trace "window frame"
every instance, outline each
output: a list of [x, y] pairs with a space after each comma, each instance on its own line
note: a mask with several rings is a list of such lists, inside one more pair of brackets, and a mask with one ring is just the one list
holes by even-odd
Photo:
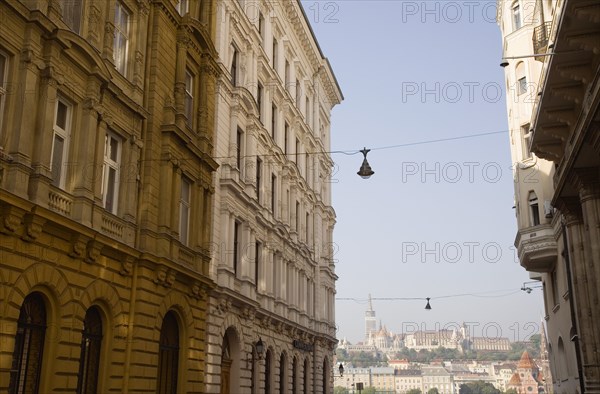
[[189, 240], [191, 209], [191, 205], [192, 191], [193, 183], [187, 177], [183, 176], [181, 178], [180, 194], [179, 205], [179, 240], [184, 246], [189, 246]]
[[239, 219], [234, 219], [233, 238], [232, 252], [233, 256], [233, 267], [234, 275], [237, 277], [241, 267], [241, 253], [240, 249], [242, 234], [242, 223]]
[[277, 113], [278, 109], [276, 104], [273, 101], [271, 109], [271, 136], [274, 142], [276, 138], [277, 132], [276, 134], [278, 124], [277, 119]]
[[277, 38], [273, 35], [272, 50], [272, 64], [271, 64], [274, 71], [278, 73], [277, 62], [278, 54], [279, 50], [278, 46], [278, 42]]
[[239, 172], [242, 173], [244, 154], [244, 134], [245, 134], [241, 127], [238, 126], [236, 129], [236, 165]]
[[[120, 136], [112, 131], [107, 130], [105, 137], [105, 142], [103, 159], [102, 188], [101, 190], [103, 206], [107, 212], [116, 215], [118, 211], [118, 206], [120, 183], [123, 140]], [[110, 208], [107, 207], [108, 185], [110, 178], [110, 169], [115, 170], [113, 194], [112, 198], [113, 204]], [[110, 142], [113, 138], [117, 143], [116, 161], [110, 157]]]
[[[77, 34], [81, 34], [81, 28], [83, 16], [83, 2], [81, 1], [62, 0], [61, 2], [62, 20], [71, 30]], [[67, 9], [75, 11], [77, 9], [73, 7], [73, 3], [77, 5], [75, 6], [79, 6], [79, 13], [73, 12], [72, 15], [74, 17], [73, 20], [65, 18], [65, 10]]]
[[186, 125], [192, 129], [194, 125], [194, 116], [193, 118], [194, 110], [194, 93], [195, 75], [187, 67], [185, 71], [184, 82], [184, 88], [185, 92], [184, 101], [184, 114], [186, 117]]
[[527, 79], [525, 75], [524, 75], [517, 79], [517, 93], [519, 96], [524, 94], [527, 93]]
[[262, 180], [262, 160], [258, 157], [257, 156], [256, 167], [256, 185], [257, 201], [260, 205], [261, 204]]
[[232, 53], [231, 64], [230, 68], [231, 82], [234, 87], [237, 86], [238, 80], [238, 69], [239, 55], [239, 51], [236, 45], [232, 41], [231, 47], [232, 45]]
[[522, 148], [521, 146], [522, 156], [522, 160], [527, 160], [532, 159], [533, 155], [530, 149], [530, 145], [532, 134], [530, 128], [530, 124], [528, 123], [521, 126], [520, 130], [521, 136], [521, 140]]
[[[177, 385], [179, 377], [179, 362], [181, 346], [181, 330], [179, 322], [174, 311], [170, 310], [164, 316], [161, 326], [159, 342], [157, 373], [157, 385], [156, 392], [159, 394], [177, 394]], [[171, 368], [166, 367], [163, 372], [163, 362], [170, 363]], [[169, 341], [177, 343], [174, 344], [168, 343]], [[175, 334], [172, 338], [169, 334]], [[165, 323], [169, 323], [166, 327]], [[174, 333], [171, 329], [175, 329]]]
[[271, 210], [274, 217], [276, 216], [276, 211], [277, 205], [276, 207], [277, 191], [277, 177], [276, 175], [272, 173], [271, 176]]
[[516, 31], [523, 27], [523, 22], [521, 12], [522, 11], [520, 5], [518, 1], [515, 1], [511, 6], [511, 19], [512, 23], [513, 31]]
[[[104, 335], [103, 329], [104, 321], [101, 310], [97, 305], [92, 305], [86, 312], [83, 323], [81, 344], [80, 363], [78, 376], [77, 393], [87, 393], [91, 385], [92, 392], [98, 392], [98, 384], [100, 377], [100, 362], [102, 350], [102, 342]], [[95, 327], [90, 327], [88, 320], [96, 317], [99, 319], [99, 330], [94, 332]], [[89, 315], [92, 310], [98, 316], [93, 316]], [[90, 376], [90, 368], [96, 373]], [[97, 321], [91, 323], [98, 323]], [[94, 380], [89, 381], [90, 378]]]
[[0, 51], [0, 148], [4, 148], [3, 143], [3, 130], [4, 110], [6, 98], [8, 95], [8, 91], [7, 87], [8, 83], [9, 61], [9, 57], [7, 53], [1, 50]]
[[263, 84], [259, 81], [257, 83], [257, 95], [256, 99], [257, 101], [258, 115], [259, 121], [263, 124], [264, 124], [263, 119], [263, 112], [264, 92], [264, 88]]
[[534, 191], [530, 191], [528, 195], [528, 201], [530, 218], [530, 222], [531, 226], [536, 226], [541, 224], [541, 218], [539, 210], [539, 199]]
[[189, 1], [187, 0], [179, 0], [176, 5], [176, 9], [180, 16], [182, 16], [182, 17], [188, 13], [189, 13]]
[[[66, 182], [67, 164], [71, 135], [73, 111], [73, 105], [62, 96], [58, 94], [54, 108], [53, 125], [53, 132], [51, 148], [50, 166], [53, 177], [52, 182], [53, 185], [64, 190], [66, 187]], [[55, 179], [55, 146], [57, 137], [62, 139], [63, 143], [60, 164], [58, 171], [58, 179]], [[57, 124], [58, 120], [58, 111], [60, 103], [64, 105], [66, 109], [65, 116], [65, 128], [63, 128]]]
[[[126, 6], [123, 1], [117, 0], [115, 3], [115, 9], [114, 26], [115, 34], [113, 45], [113, 58], [116, 70], [124, 76], [126, 76], [128, 71], [128, 64], [130, 36], [130, 26], [133, 14]], [[123, 27], [120, 20], [124, 14], [127, 17]], [[117, 58], [117, 53], [122, 53], [122, 57]]]
[[[45, 342], [47, 341], [45, 337], [48, 325], [49, 312], [46, 303], [42, 294], [38, 292], [34, 292], [27, 295], [21, 304], [19, 316], [17, 323], [17, 332], [15, 336], [15, 342], [11, 362], [11, 372], [9, 382], [9, 393], [12, 394], [22, 393], [27, 387], [27, 383], [29, 378], [33, 379], [33, 392], [38, 392], [43, 368]], [[39, 354], [31, 354], [30, 348], [32, 341], [38, 341]], [[39, 318], [40, 322], [32, 322], [31, 315], [32, 312], [40, 312]], [[31, 366], [34, 366], [33, 375], [29, 374]]]

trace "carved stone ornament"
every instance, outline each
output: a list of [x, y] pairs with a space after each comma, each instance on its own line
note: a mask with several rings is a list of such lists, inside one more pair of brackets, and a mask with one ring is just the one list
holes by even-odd
[[121, 266], [121, 268], [119, 272], [121, 276], [127, 276], [131, 275], [133, 268], [133, 264], [135, 260], [134, 258], [130, 256], [126, 256], [122, 261]]
[[87, 245], [87, 240], [78, 234], [72, 238], [71, 243], [71, 249], [68, 255], [73, 258], [79, 259], [83, 259], [86, 257]]
[[167, 279], [168, 267], [164, 266], [165, 265], [161, 265], [157, 267], [156, 272], [157, 277], [154, 279], [154, 283], [158, 285], [165, 285]]
[[0, 227], [0, 232], [7, 234], [14, 233], [20, 225], [22, 221], [22, 211], [17, 211], [15, 207], [6, 206], [0, 213], [1, 226]]
[[92, 240], [87, 243], [87, 255], [85, 261], [90, 264], [92, 264], [96, 263], [98, 258], [99, 258], [101, 250], [101, 244], [96, 241]]
[[195, 299], [197, 300], [201, 300], [206, 298], [207, 293], [205, 289], [203, 289], [201, 284], [199, 281], [195, 281], [191, 284], [190, 289], [190, 296]]
[[42, 232], [43, 228], [43, 224], [44, 224], [46, 220], [36, 216], [32, 214], [27, 214], [24, 219], [24, 232], [21, 238], [27, 242], [31, 242], [37, 239]]

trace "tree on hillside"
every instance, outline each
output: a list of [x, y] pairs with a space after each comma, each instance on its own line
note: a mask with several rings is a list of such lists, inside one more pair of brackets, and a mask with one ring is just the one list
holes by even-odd
[[490, 383], [486, 383], [480, 380], [476, 382], [471, 382], [461, 385], [459, 390], [459, 394], [501, 394], [501, 391], [497, 389]]

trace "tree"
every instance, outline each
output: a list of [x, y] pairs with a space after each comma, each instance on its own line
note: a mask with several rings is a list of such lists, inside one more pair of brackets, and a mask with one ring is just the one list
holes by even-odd
[[362, 389], [362, 394], [376, 394], [377, 392], [376, 388], [371, 386], [369, 387], [368, 387], [363, 390]]
[[514, 388], [510, 388], [504, 392], [506, 393], [504, 394], [518, 394], [517, 390]]
[[438, 389], [434, 387], [435, 388], [431, 388], [427, 393], [428, 394], [439, 394], [439, 393]]
[[422, 394], [422, 391], [420, 389], [416, 389], [414, 388], [409, 390], [405, 393], [408, 394]]
[[480, 381], [466, 383], [461, 385], [459, 390], [459, 394], [501, 394], [501, 391], [495, 388], [491, 383], [487, 383], [480, 380]]
[[335, 386], [334, 389], [334, 394], [349, 394], [348, 388], [347, 390], [346, 388], [339, 386]]

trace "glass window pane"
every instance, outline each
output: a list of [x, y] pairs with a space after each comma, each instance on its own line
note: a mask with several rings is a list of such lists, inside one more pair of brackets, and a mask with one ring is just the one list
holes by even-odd
[[64, 139], [60, 136], [55, 133], [54, 138], [52, 156], [52, 166], [51, 170], [53, 179], [52, 182], [53, 185], [58, 187], [60, 185], [62, 170], [63, 161], [64, 143]]
[[115, 138], [109, 137], [110, 141], [110, 159], [115, 162], [119, 161], [118, 160], [118, 155], [119, 143]]
[[5, 85], [5, 75], [6, 61], [6, 57], [2, 54], [0, 52], [0, 86], [4, 87]]
[[107, 191], [106, 192], [106, 204], [105, 208], [112, 213], [116, 213], [113, 211], [114, 207], [115, 193], [116, 171], [114, 168], [109, 167], [108, 170]]
[[62, 101], [58, 101], [57, 107], [56, 120], [56, 125], [61, 128], [61, 129], [66, 130], [67, 115], [68, 109], [67, 105], [65, 105]]

